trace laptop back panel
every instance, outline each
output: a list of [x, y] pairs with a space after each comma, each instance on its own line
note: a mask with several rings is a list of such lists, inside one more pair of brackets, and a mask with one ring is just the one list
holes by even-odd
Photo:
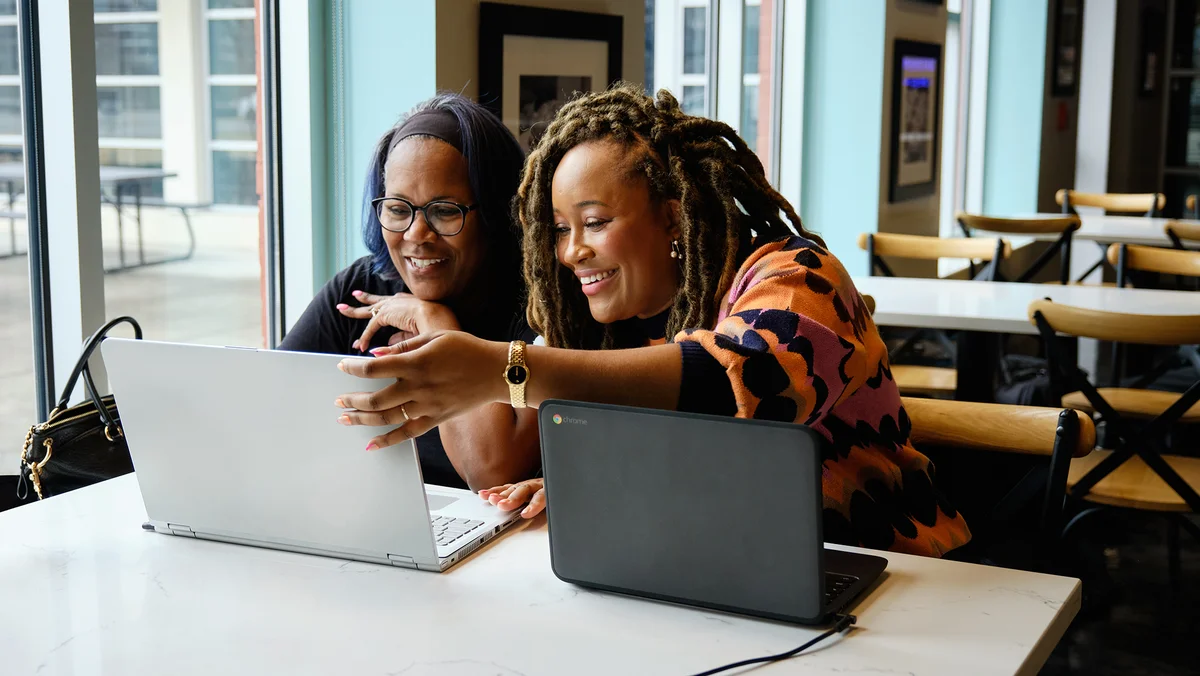
[[414, 446], [409, 442], [375, 452], [364, 451], [367, 442], [385, 428], [341, 426], [334, 403], [338, 395], [381, 388], [388, 382], [359, 379], [337, 370], [338, 356], [112, 339], [105, 340], [102, 351], [149, 517], [154, 521], [182, 525], [194, 531], [239, 540], [384, 559], [390, 554], [437, 562], [424, 488]]
[[564, 581], [603, 589], [789, 621], [816, 622], [824, 616], [819, 437], [808, 428], [795, 425], [577, 403], [547, 402], [540, 407], [540, 423], [553, 570]]

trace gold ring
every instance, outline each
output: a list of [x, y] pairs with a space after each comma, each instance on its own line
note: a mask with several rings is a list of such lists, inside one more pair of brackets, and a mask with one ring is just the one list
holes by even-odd
[[407, 414], [404, 404], [400, 405], [400, 409], [405, 419], [405, 423], [407, 423], [411, 421], [409, 414]]
[[378, 305], [375, 305], [371, 307], [370, 312], [372, 316], [376, 316], [378, 314], [379, 310], [379, 309]]

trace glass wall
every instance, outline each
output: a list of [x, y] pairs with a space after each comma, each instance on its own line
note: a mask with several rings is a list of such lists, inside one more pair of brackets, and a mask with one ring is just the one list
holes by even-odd
[[[108, 2], [114, 13], [97, 15], [97, 75], [102, 167], [106, 316], [132, 315], [141, 322], [148, 338], [177, 342], [259, 346], [264, 345], [264, 293], [258, 189], [258, 84], [256, 61], [259, 51], [253, 0], [128, 0]], [[115, 167], [147, 169], [142, 174], [112, 174]], [[124, 87], [100, 87], [110, 77], [121, 77]]]
[[0, 424], [0, 475], [16, 474], [24, 437], [36, 416], [36, 387], [33, 357], [27, 234], [24, 212], [21, 111], [16, 9], [15, 2], [0, 2], [0, 213], [0, 273]]
[[712, 29], [712, 9], [707, 0], [646, 0], [646, 65], [648, 90], [668, 89], [676, 96], [685, 112], [696, 115], [709, 115], [712, 107], [709, 79], [712, 62], [709, 46], [709, 36]]
[[772, 127], [774, 42], [774, 5], [776, 0], [744, 0], [742, 20], [742, 83], [739, 133], [761, 160], [768, 176], [772, 175], [772, 145], [777, 142], [772, 138], [773, 131]]

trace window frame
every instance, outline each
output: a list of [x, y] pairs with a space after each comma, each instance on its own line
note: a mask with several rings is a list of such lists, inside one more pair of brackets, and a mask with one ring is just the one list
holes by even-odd
[[[211, 48], [211, 29], [213, 21], [229, 21], [256, 20], [255, 8], [231, 8], [209, 9], [206, 2], [201, 11], [202, 36], [200, 41], [203, 51], [202, 59], [204, 64], [203, 93], [206, 155], [208, 164], [207, 179], [208, 193], [215, 204], [224, 209], [247, 210], [258, 210], [258, 205], [237, 204], [217, 202], [215, 170], [216, 166], [214, 152], [241, 152], [258, 153], [258, 140], [215, 139], [215, 120], [212, 107], [213, 103], [212, 88], [220, 86], [258, 86], [258, 73], [242, 74], [216, 74], [212, 73]], [[265, 50], [256, 50], [256, 71], [260, 65], [257, 60]], [[263, 39], [261, 25], [254, 38]]]

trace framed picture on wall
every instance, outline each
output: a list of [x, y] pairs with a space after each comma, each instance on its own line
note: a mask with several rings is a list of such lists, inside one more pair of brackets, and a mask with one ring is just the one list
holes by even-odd
[[931, 195], [936, 192], [938, 163], [939, 103], [941, 80], [941, 46], [937, 44], [897, 39], [894, 45], [892, 68], [892, 101], [890, 147], [889, 202], [894, 203]]
[[622, 78], [623, 20], [621, 16], [483, 2], [480, 6], [479, 57], [479, 101], [498, 115], [528, 151], [544, 131], [547, 124], [561, 106], [576, 92], [601, 91]]
[[1056, 97], [1075, 97], [1080, 67], [1082, 30], [1082, 0], [1055, 0], [1054, 25], [1053, 23], [1052, 81], [1051, 96]]

